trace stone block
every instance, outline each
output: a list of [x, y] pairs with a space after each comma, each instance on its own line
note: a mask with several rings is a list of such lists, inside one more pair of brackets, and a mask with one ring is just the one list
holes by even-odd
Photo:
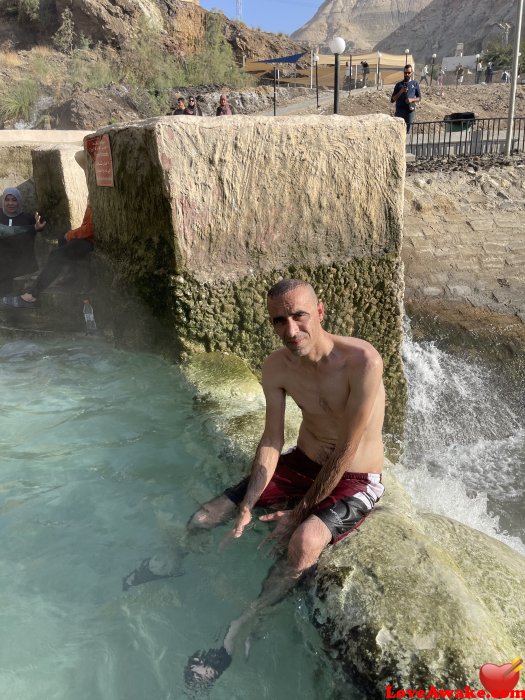
[[484, 232], [493, 230], [495, 227], [495, 223], [491, 217], [489, 216], [483, 218], [473, 219], [471, 218], [467, 220], [468, 226], [474, 231]]
[[99, 249], [113, 267], [116, 281], [135, 287], [173, 335], [173, 344], [181, 353], [215, 350], [235, 352], [257, 369], [265, 355], [275, 347], [275, 339], [266, 317], [265, 298], [267, 289], [282, 276], [307, 278], [327, 305], [326, 328], [336, 333], [360, 335], [376, 346], [383, 357], [388, 396], [405, 395], [400, 349], [402, 337], [401, 301], [403, 289], [401, 249], [405, 135], [401, 124], [384, 114], [364, 117], [246, 117], [186, 119], [170, 117], [108, 127], [96, 133], [110, 137], [114, 187], [97, 186], [93, 162], [88, 161], [88, 182]]
[[40, 146], [32, 150], [33, 174], [39, 207], [46, 217], [46, 235], [51, 234], [60, 237], [70, 229], [80, 226], [83, 218], [88, 197], [87, 185], [84, 171], [75, 160], [74, 155], [80, 148], [76, 145], [61, 145], [53, 144]]

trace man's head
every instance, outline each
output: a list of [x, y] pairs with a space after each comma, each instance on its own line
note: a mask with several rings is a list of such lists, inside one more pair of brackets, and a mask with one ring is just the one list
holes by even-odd
[[407, 80], [411, 79], [413, 71], [412, 66], [411, 64], [406, 64], [403, 71], [404, 75], [404, 79]]
[[179, 97], [177, 100], [177, 105], [179, 109], [184, 109], [185, 107], [185, 101], [183, 97]]
[[284, 344], [294, 355], [301, 356], [308, 355], [315, 347], [323, 332], [321, 324], [324, 317], [324, 306], [318, 300], [314, 290], [310, 284], [302, 280], [284, 279], [274, 285], [269, 291], [267, 297], [267, 304], [271, 322], [276, 333]]
[[222, 94], [220, 97], [220, 105], [223, 106], [227, 105], [228, 103], [228, 101], [226, 95]]
[[21, 213], [22, 209], [22, 196], [20, 192], [17, 188], [10, 188], [5, 189], [2, 195], [2, 211], [6, 216], [13, 217]]

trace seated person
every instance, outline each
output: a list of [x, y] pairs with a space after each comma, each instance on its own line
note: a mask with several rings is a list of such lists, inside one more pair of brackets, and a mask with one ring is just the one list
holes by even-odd
[[229, 103], [226, 95], [222, 94], [220, 97], [220, 102], [217, 108], [216, 112], [216, 116], [229, 116], [234, 114], [234, 110]]
[[181, 115], [186, 114], [186, 108], [185, 101], [183, 97], [179, 97], [177, 100], [177, 108], [174, 110], [172, 110], [171, 115]]
[[197, 104], [194, 96], [190, 96], [188, 100], [188, 106], [185, 110], [184, 113], [188, 115], [197, 116], [202, 116], [202, 112], [200, 108]]
[[68, 231], [59, 243], [58, 247], [51, 251], [45, 264], [32, 287], [20, 296], [11, 296], [3, 297], [2, 303], [17, 307], [30, 307], [34, 304], [41, 292], [49, 286], [59, 275], [69, 263], [84, 259], [94, 248], [94, 238], [91, 206], [88, 202], [83, 221], [80, 227]]
[[23, 212], [23, 199], [19, 189], [12, 187], [4, 189], [1, 199], [0, 224], [0, 294], [11, 293], [14, 277], [30, 273], [38, 269], [34, 251], [34, 241], [37, 233], [43, 229], [46, 223], [37, 212], [30, 214]]

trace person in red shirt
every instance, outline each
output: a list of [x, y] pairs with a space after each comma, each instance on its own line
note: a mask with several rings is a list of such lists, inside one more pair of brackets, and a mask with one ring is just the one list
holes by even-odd
[[94, 248], [94, 238], [91, 206], [88, 202], [83, 221], [80, 227], [68, 231], [56, 249], [52, 250], [43, 268], [32, 287], [19, 297], [25, 304], [33, 304], [41, 292], [49, 286], [59, 275], [68, 263], [84, 259]]

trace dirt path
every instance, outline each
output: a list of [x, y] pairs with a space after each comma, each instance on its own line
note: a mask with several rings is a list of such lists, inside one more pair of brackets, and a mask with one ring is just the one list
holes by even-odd
[[[417, 121], [441, 121], [445, 115], [455, 112], [474, 112], [478, 118], [502, 117], [507, 114], [510, 90], [508, 85], [500, 84], [484, 85], [486, 84], [463, 86], [457, 89], [453, 86], [445, 86], [442, 94], [436, 94], [436, 88], [422, 88], [422, 102], [417, 111]], [[339, 114], [351, 116], [379, 113], [393, 114], [394, 110], [390, 100], [393, 88], [389, 87], [381, 89], [370, 88], [352, 91], [350, 95], [347, 91], [340, 93]], [[324, 91], [320, 95], [320, 106], [317, 110], [315, 91], [313, 89], [311, 98], [284, 105], [277, 105], [277, 115], [326, 114], [333, 114], [333, 93]], [[516, 116], [525, 116], [525, 86], [518, 85], [516, 97]], [[266, 115], [273, 115], [273, 109], [259, 113]]]

